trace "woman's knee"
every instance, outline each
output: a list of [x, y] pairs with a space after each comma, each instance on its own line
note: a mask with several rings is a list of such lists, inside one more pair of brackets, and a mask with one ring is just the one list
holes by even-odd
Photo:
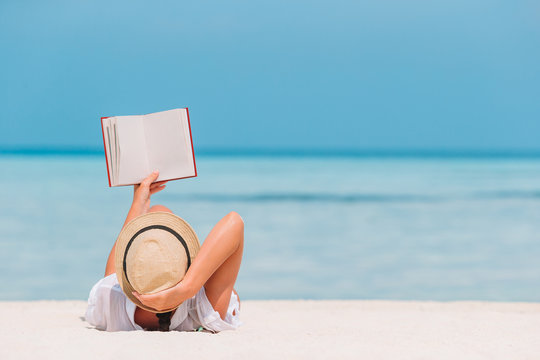
[[166, 212], [173, 213], [170, 209], [162, 205], [155, 205], [149, 208], [149, 212]]
[[231, 234], [233, 234], [238, 241], [238, 247], [241, 254], [243, 250], [244, 236], [244, 222], [241, 216], [233, 211], [225, 216], [227, 227]]
[[232, 226], [237, 227], [243, 231], [244, 229], [244, 222], [242, 218], [237, 212], [233, 211], [232, 211], [224, 217], [226, 219], [228, 224]]

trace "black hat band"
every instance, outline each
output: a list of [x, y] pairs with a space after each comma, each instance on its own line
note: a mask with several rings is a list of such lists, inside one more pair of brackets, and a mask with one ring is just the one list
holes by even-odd
[[164, 230], [174, 235], [180, 242], [183, 246], [186, 252], [187, 256], [187, 264], [186, 273], [189, 268], [191, 264], [191, 258], [189, 250], [187, 244], [180, 234], [175, 231], [167, 226], [159, 225], [152, 225], [143, 228], [136, 232], [129, 241], [124, 252], [123, 261], [123, 271], [127, 282], [131, 285], [128, 278], [127, 271], [126, 260], [127, 254], [132, 243], [137, 236], [146, 231], [153, 229], [157, 229]]

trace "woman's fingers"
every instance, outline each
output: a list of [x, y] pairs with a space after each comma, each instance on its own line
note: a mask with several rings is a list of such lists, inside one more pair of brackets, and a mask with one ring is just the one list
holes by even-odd
[[142, 186], [147, 186], [149, 187], [159, 176], [159, 172], [158, 170], [154, 170], [149, 176], [144, 179], [141, 183]]
[[150, 189], [163, 185], [168, 182], [168, 180], [165, 180], [157, 182], [151, 184], [150, 187]]
[[151, 302], [147, 299], [147, 295], [143, 295], [138, 293], [134, 291], [132, 293], [139, 301], [145, 305], [150, 306], [150, 304]]
[[132, 292], [133, 295], [144, 305], [152, 308], [158, 311], [162, 309], [158, 309], [153, 306], [152, 302], [147, 299], [144, 298], [144, 295], [139, 294], [136, 292]]
[[132, 292], [133, 295], [144, 305], [152, 308], [158, 311], [165, 310], [163, 295], [158, 293], [156, 294], [147, 294], [147, 295], [136, 293], [138, 292]]
[[138, 299], [145, 304], [150, 305], [155, 301], [152, 300], [156, 300], [157, 296], [152, 294], [140, 294], [136, 292], [133, 292], [133, 293], [137, 299]]
[[172, 287], [155, 293], [149, 294], [141, 294], [134, 291], [133, 294], [141, 303], [158, 311], [175, 308], [179, 306], [187, 297], [184, 297], [178, 293], [178, 284]]
[[150, 194], [152, 195], [162, 190], [167, 186], [165, 185], [160, 185], [162, 186], [155, 187], [150, 189]]

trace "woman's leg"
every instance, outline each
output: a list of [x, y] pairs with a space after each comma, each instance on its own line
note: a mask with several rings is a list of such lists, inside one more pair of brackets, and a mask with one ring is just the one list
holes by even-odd
[[173, 213], [170, 209], [162, 205], [155, 205], [151, 207], [150, 207], [148, 211], [149, 213], [152, 212], [166, 212]]
[[[213, 307], [220, 315], [223, 320], [227, 312], [232, 291], [237, 292], [233, 289], [240, 267], [243, 253], [244, 231], [244, 224], [242, 218], [235, 212], [231, 212], [218, 222], [205, 240], [202, 246], [199, 255], [208, 253], [207, 251], [203, 252], [203, 247], [211, 248], [213, 253], [224, 253], [229, 255], [224, 257], [222, 262], [204, 284], [206, 295]], [[198, 259], [204, 261], [205, 259]]]

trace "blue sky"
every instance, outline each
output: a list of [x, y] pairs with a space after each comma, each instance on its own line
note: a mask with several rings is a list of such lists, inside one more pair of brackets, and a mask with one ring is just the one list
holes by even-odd
[[23, 146], [50, 146], [101, 147], [100, 116], [138, 114], [189, 106], [196, 147], [255, 148], [337, 148], [480, 149], [540, 149], [540, 3], [536, 1], [400, 1], [272, 1], [1, 1], [0, 6], [0, 77], [1, 121], [0, 147]]

